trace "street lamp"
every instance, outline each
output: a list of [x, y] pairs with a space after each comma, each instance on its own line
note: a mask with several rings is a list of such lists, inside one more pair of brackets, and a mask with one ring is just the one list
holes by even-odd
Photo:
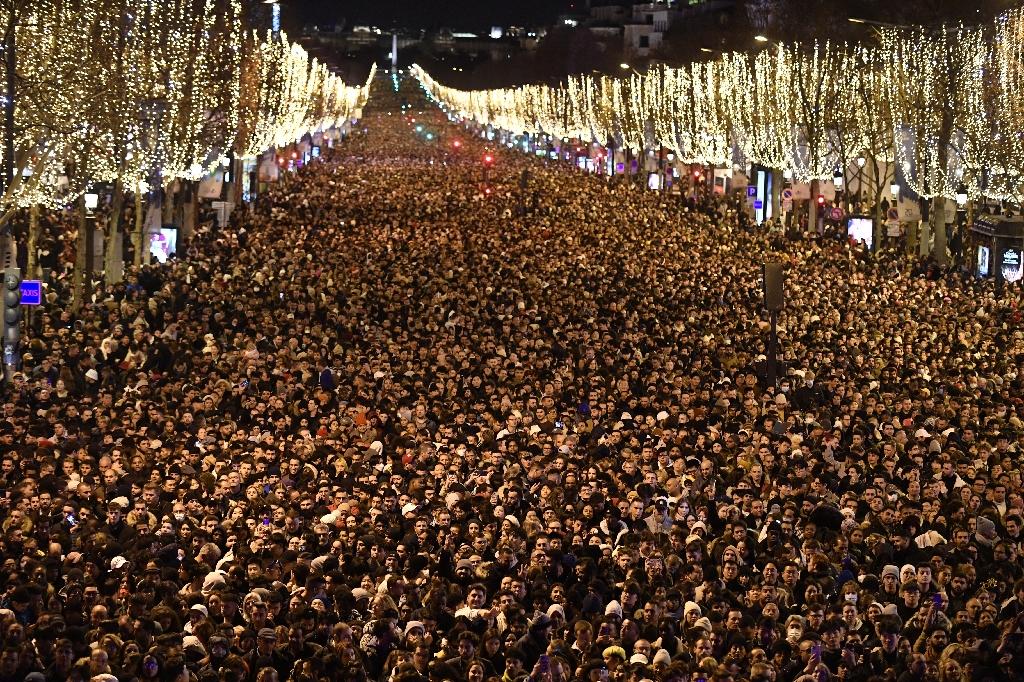
[[761, 43], [765, 43], [769, 42], [769, 40], [766, 36], [762, 35], [758, 35], [754, 36], [754, 41]]
[[866, 19], [855, 17], [847, 18], [849, 23], [878, 27], [895, 28], [912, 28], [911, 26], [903, 24], [899, 24]]
[[275, 37], [280, 31], [280, 24], [281, 8], [278, 0], [263, 0], [263, 4], [271, 5], [271, 27]]

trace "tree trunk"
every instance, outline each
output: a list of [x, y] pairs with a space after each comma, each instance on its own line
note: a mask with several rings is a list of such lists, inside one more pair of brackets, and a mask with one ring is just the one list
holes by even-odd
[[142, 193], [137, 186], [135, 189], [135, 213], [134, 217], [135, 221], [133, 235], [134, 254], [133, 263], [137, 269], [142, 263], [143, 259], [144, 242], [143, 234], [145, 222], [145, 217], [144, 212], [145, 206]]
[[808, 215], [808, 229], [810, 233], [818, 233], [817, 225], [818, 219], [818, 205], [817, 201], [820, 190], [820, 182], [817, 178], [810, 181], [810, 195]]
[[248, 183], [248, 177], [244, 175], [245, 163], [242, 158], [235, 157], [232, 159], [231, 176], [233, 181], [232, 188], [233, 190], [231, 200], [236, 207], [242, 206], [242, 200], [243, 194], [246, 184], [242, 183]]
[[30, 279], [37, 279], [38, 259], [38, 240], [40, 228], [39, 226], [40, 208], [38, 204], [34, 204], [30, 207], [29, 216], [29, 225], [27, 241], [27, 253], [26, 274], [25, 278]]
[[178, 180], [167, 186], [163, 191], [161, 207], [161, 226], [173, 223], [175, 220], [175, 209], [179, 194], [178, 189]]
[[873, 220], [874, 248], [877, 251], [881, 250], [887, 235], [886, 225], [886, 216], [883, 214], [881, 206], [881, 198], [879, 197], [874, 204]]
[[[931, 238], [930, 230], [931, 224], [931, 219], [929, 214], [929, 220], [918, 220], [920, 233], [918, 247], [918, 255], [922, 257], [927, 256], [929, 253]], [[933, 206], [929, 205], [930, 212]]]
[[781, 214], [781, 194], [783, 187], [783, 176], [781, 170], [771, 169], [771, 214], [773, 218], [778, 218]]
[[199, 181], [187, 181], [183, 189], [182, 217], [179, 230], [179, 237], [187, 243], [193, 236], [198, 219], [198, 212], [199, 204], [198, 193]]
[[104, 281], [108, 284], [119, 282], [123, 279], [123, 241], [121, 229], [122, 215], [124, 200], [124, 190], [123, 179], [119, 176], [115, 182], [111, 209], [106, 234], [106, 241], [104, 247]]
[[932, 253], [938, 265], [945, 267], [948, 263], [946, 221], [945, 215], [947, 198], [939, 196], [934, 198], [932, 202], [931, 218], [932, 230], [934, 236], [933, 249]]
[[[874, 205], [873, 228], [875, 243], [875, 249], [880, 251], [887, 238], [887, 216], [883, 213], [881, 205], [884, 191], [884, 179], [880, 177], [881, 173], [880, 166], [876, 158], [872, 153], [871, 160], [871, 188], [874, 192]], [[861, 190], [866, 183], [863, 180], [863, 172], [861, 176]]]
[[89, 249], [91, 240], [87, 239], [89, 227], [86, 214], [84, 195], [78, 199], [78, 230], [75, 261], [73, 275], [73, 295], [72, 310], [75, 314], [80, 311], [84, 304], [86, 293], [86, 275], [87, 265], [90, 259]]

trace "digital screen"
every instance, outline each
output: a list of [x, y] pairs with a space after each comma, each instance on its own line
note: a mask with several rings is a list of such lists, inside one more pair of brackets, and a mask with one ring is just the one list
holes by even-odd
[[869, 250], [873, 248], [873, 221], [868, 218], [851, 218], [848, 222], [848, 237], [855, 242], [864, 242]]
[[990, 273], [990, 247], [981, 245], [983, 246], [978, 246], [977, 255], [977, 271], [978, 277], [987, 277]]
[[161, 263], [165, 263], [171, 254], [176, 252], [176, 241], [178, 229], [174, 228], [161, 228], [159, 233], [152, 234], [151, 238], [150, 251], [153, 256]]
[[1024, 272], [1022, 269], [1022, 253], [1020, 249], [1011, 247], [1004, 249], [1002, 255], [1001, 272], [1003, 277], [1006, 282], [1015, 282], [1020, 281]]

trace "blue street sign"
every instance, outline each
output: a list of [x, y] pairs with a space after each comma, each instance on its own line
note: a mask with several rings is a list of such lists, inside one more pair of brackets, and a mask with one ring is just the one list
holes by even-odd
[[763, 201], [759, 200], [755, 200], [753, 204], [755, 210], [761, 210], [763, 207]]
[[42, 297], [41, 288], [41, 281], [37, 280], [22, 280], [20, 284], [21, 302], [22, 305], [40, 305]]
[[757, 187], [755, 186], [748, 186], [747, 189], [747, 196], [750, 197], [755, 197], [757, 194]]

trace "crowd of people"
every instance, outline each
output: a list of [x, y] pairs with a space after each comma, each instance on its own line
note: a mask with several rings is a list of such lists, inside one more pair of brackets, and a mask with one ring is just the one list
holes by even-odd
[[[898, 253], [863, 254], [834, 239], [787, 240], [739, 225], [736, 213], [629, 186], [500, 148], [428, 108], [403, 114], [382, 86], [364, 121], [341, 145], [279, 180], [252, 210], [236, 210], [225, 229], [205, 227], [169, 263], [133, 270], [74, 312], [60, 280], [24, 332], [23, 368], [0, 396], [0, 581], [0, 682], [235, 681], [765, 682], [1013, 680], [1024, 663], [1024, 519], [1021, 291], [1013, 287], [998, 298], [987, 284], [926, 276]], [[768, 383], [760, 266], [770, 259], [787, 264], [786, 307], [779, 321], [779, 385]], [[484, 180], [483, 150], [496, 158]]]

